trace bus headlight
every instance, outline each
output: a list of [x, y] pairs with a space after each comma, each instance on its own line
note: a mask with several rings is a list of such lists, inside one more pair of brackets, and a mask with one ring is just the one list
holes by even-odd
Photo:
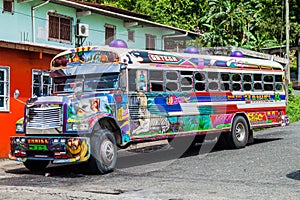
[[87, 123], [67, 123], [67, 131], [87, 131], [89, 128], [89, 124]]

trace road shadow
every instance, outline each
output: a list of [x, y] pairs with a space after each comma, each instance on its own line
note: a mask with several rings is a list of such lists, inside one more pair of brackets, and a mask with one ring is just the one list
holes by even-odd
[[294, 180], [299, 180], [300, 182], [300, 170], [296, 171], [286, 175], [286, 177]]
[[[207, 154], [214, 152], [229, 150], [224, 147], [219, 145], [217, 145], [215, 141], [209, 142], [199, 143], [188, 148], [188, 147], [177, 149], [173, 148], [168, 144], [159, 145], [155, 145], [123, 151], [118, 152], [118, 160], [116, 166], [116, 170], [121, 170], [129, 168], [152, 164], [160, 165], [161, 162], [173, 162], [179, 159], [195, 156], [200, 156], [201, 158]], [[23, 175], [33, 175], [57, 177], [66, 178], [78, 178], [88, 175], [95, 175], [87, 170], [88, 168], [87, 163], [77, 163], [79, 164], [58, 165], [54, 165], [47, 167], [45, 171], [37, 172], [32, 172], [25, 168], [21, 168], [11, 169], [4, 171], [7, 173]], [[250, 146], [270, 142], [283, 139], [281, 138], [255, 138], [253, 144], [247, 145]]]
[[47, 177], [50, 176], [57, 176], [65, 178], [74, 178], [81, 177], [85, 175], [90, 174], [86, 169], [87, 169], [86, 163], [80, 163], [76, 164], [58, 165], [51, 165], [47, 167], [44, 171], [39, 171], [33, 172], [25, 168], [25, 166], [22, 168], [11, 169], [4, 171], [7, 173], [23, 175], [38, 175]]
[[279, 140], [281, 140], [284, 138], [254, 138], [254, 142], [253, 143], [248, 145], [248, 146], [260, 144], [264, 143], [271, 142]]

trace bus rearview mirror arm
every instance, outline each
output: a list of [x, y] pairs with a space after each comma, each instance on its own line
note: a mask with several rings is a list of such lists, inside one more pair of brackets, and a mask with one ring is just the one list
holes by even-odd
[[14, 92], [14, 99], [23, 104], [26, 105], [26, 103], [21, 100], [18, 99], [20, 95], [20, 92], [17, 88]]

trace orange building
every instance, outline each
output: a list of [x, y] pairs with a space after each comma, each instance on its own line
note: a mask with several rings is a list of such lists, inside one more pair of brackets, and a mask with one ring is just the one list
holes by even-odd
[[24, 102], [30, 97], [39, 93], [39, 95], [45, 95], [43, 89], [50, 89], [49, 79], [46, 80], [50, 67], [50, 62], [54, 55], [55, 55], [63, 50], [54, 47], [40, 46], [22, 43], [17, 43], [2, 41], [0, 41], [0, 128], [1, 126], [0, 135], [0, 158], [7, 158], [10, 147], [10, 136], [16, 135], [15, 126], [16, 121], [22, 117], [24, 113], [24, 104], [14, 99], [14, 92], [17, 88], [20, 92], [20, 100]]

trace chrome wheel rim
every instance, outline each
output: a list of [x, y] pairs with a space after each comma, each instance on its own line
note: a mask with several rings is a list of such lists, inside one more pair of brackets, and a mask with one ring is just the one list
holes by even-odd
[[237, 139], [239, 142], [243, 142], [245, 139], [246, 133], [246, 129], [244, 124], [240, 122], [236, 124], [235, 131], [235, 135]]
[[104, 140], [101, 146], [101, 156], [103, 163], [108, 164], [109, 164], [114, 160], [115, 154], [115, 150], [114, 145], [110, 140], [106, 139], [107, 140]]

